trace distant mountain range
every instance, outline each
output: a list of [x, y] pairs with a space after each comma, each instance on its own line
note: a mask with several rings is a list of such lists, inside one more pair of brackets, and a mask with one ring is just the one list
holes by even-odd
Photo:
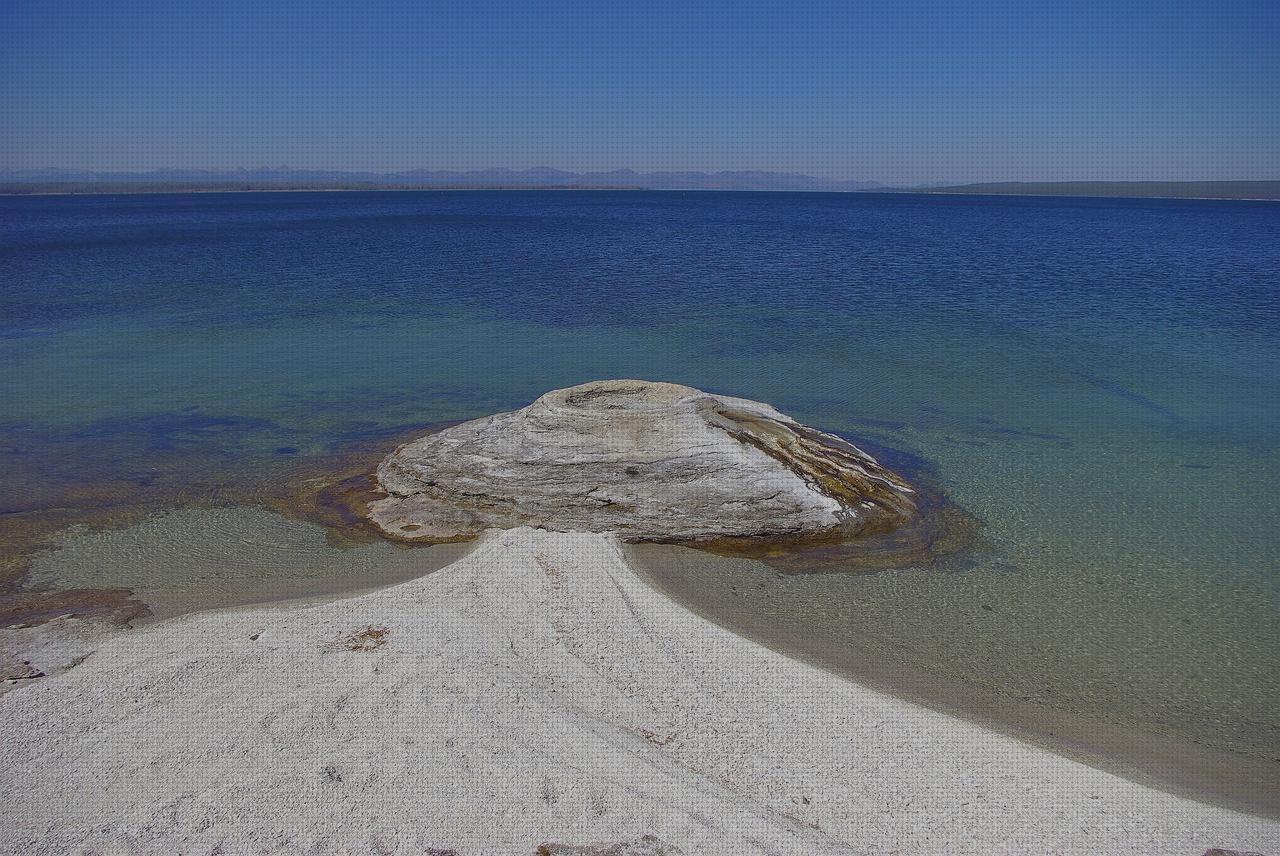
[[691, 171], [639, 172], [623, 169], [604, 172], [572, 172], [542, 167], [522, 170], [499, 168], [468, 171], [415, 170], [398, 172], [369, 172], [270, 168], [227, 171], [166, 169], [143, 172], [104, 172], [55, 169], [0, 171], [0, 188], [12, 192], [47, 192], [60, 189], [76, 193], [76, 188], [199, 189], [261, 189], [504, 188], [602, 188], [672, 190], [855, 191], [881, 187], [873, 182], [828, 180], [795, 173], [748, 171], [699, 172]]
[[460, 189], [605, 189], [846, 192], [865, 191], [989, 195], [1019, 195], [1093, 197], [1260, 199], [1280, 200], [1280, 181], [1151, 181], [1001, 182], [957, 185], [889, 186], [874, 182], [826, 179], [795, 173], [761, 171], [673, 171], [641, 172], [625, 169], [594, 172], [573, 172], [543, 167], [520, 170], [501, 168], [468, 171], [416, 170], [396, 172], [303, 170], [283, 167], [235, 170], [190, 170], [170, 169], [141, 172], [117, 172], [52, 169], [0, 171], [0, 194], [291, 190]]
[[1094, 197], [1239, 199], [1280, 200], [1280, 181], [1256, 180], [1238, 180], [1234, 181], [1136, 181], [1016, 182], [983, 183], [945, 186], [928, 188], [926, 192], [960, 194]]

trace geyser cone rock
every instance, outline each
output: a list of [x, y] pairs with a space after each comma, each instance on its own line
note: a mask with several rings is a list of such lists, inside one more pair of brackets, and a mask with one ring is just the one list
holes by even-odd
[[766, 404], [711, 394], [676, 384], [623, 380], [595, 382], [547, 393], [528, 407], [467, 422], [405, 444], [380, 465], [376, 478], [387, 496], [369, 504], [369, 517], [388, 535], [411, 540], [442, 541], [469, 538], [486, 529], [531, 526], [554, 531], [613, 531], [631, 540], [695, 541], [722, 538], [779, 538], [889, 530], [912, 520], [917, 513], [913, 489], [870, 456], [840, 438], [805, 427]]

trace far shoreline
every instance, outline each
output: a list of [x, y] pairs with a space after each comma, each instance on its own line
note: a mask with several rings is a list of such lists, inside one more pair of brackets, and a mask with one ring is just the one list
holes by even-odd
[[718, 194], [865, 195], [922, 196], [976, 198], [1002, 198], [1138, 201], [1146, 200], [1280, 203], [1280, 196], [1138, 195], [1075, 193], [1049, 193], [990, 190], [956, 190], [944, 188], [912, 189], [879, 188], [854, 190], [834, 189], [748, 188], [657, 188], [639, 186], [579, 185], [462, 185], [410, 187], [363, 186], [205, 187], [151, 188], [146, 186], [130, 185], [119, 189], [99, 188], [79, 190], [0, 190], [0, 198], [139, 196], [298, 193], [361, 193], [586, 192], [680, 193]]

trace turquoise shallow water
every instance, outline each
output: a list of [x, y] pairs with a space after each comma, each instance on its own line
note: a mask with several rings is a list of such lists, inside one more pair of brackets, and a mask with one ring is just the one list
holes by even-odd
[[[771, 402], [807, 423], [913, 453], [933, 463], [950, 497], [982, 520], [989, 547], [954, 567], [909, 568], [861, 576], [760, 577], [772, 595], [757, 606], [807, 618], [817, 630], [912, 664], [1053, 706], [1270, 759], [1280, 735], [1280, 275], [1280, 205], [1258, 203], [798, 194], [528, 192], [518, 193], [221, 194], [0, 200], [0, 445], [6, 472], [0, 505], [10, 516], [72, 505], [82, 482], [147, 482], [155, 470], [201, 473], [194, 495], [265, 467], [320, 458], [337, 443], [522, 405], [548, 389], [606, 376], [662, 379]], [[43, 473], [60, 488], [32, 489]], [[140, 561], [137, 574], [164, 573]]]

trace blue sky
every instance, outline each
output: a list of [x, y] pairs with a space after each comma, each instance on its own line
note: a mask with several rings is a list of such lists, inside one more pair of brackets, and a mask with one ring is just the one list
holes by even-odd
[[548, 166], [570, 169], [768, 169], [891, 182], [998, 180], [1280, 178], [1280, 0], [1199, 2], [941, 2], [736, 2], [595, 0], [591, 2], [459, 2], [138, 0], [0, 0], [0, 169], [54, 166], [99, 169], [291, 167], [383, 170]]

